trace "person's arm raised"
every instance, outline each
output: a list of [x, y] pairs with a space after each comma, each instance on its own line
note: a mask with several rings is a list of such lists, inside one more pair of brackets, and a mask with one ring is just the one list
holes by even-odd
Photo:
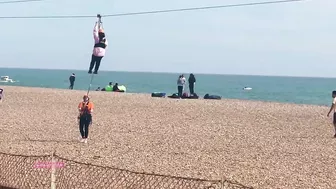
[[108, 41], [105, 37], [105, 43], [107, 49], [108, 46]]
[[98, 22], [96, 22], [93, 30], [93, 36], [96, 43], [99, 39], [98, 36]]

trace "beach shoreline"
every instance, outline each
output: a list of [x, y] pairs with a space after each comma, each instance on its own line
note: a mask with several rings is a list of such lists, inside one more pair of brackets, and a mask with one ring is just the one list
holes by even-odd
[[[289, 102], [283, 102], [268, 100], [260, 100], [248, 99], [230, 98], [223, 96], [222, 95], [220, 100], [237, 101], [256, 102], [263, 103], [282, 104], [294, 105], [305, 106], [327, 107], [330, 107], [330, 105], [314, 104], [301, 103]], [[4, 85], [0, 85], [0, 88], [26, 88], [28, 89], [31, 88], [43, 90], [45, 89], [52, 90], [64, 91], [68, 91], [69, 89], [60, 88], [44, 87], [38, 87], [22, 86]], [[94, 92], [94, 93], [98, 92], [123, 94], [128, 95], [142, 95], [151, 96], [151, 93], [131, 92], [122, 92], [124, 93], [118, 92], [94, 91], [96, 90], [91, 88], [90, 92], [88, 93]], [[182, 99], [185, 100], [199, 100], [214, 101], [211, 99], [206, 99], [202, 98], [205, 96], [199, 96], [199, 99]], [[87, 93], [87, 90], [81, 89], [73, 89], [72, 91], [82, 92], [83, 95]], [[175, 100], [179, 100], [177, 99], [168, 98], [169, 94], [167, 94], [165, 98]], [[326, 104], [330, 103], [331, 101], [330, 102], [326, 102]], [[152, 97], [155, 98], [160, 98], [158, 97]], [[161, 91], [157, 91], [155, 92], [159, 92]]]
[[336, 156], [336, 141], [333, 137], [333, 129], [330, 118], [325, 117], [329, 108], [323, 106], [231, 99], [213, 100], [185, 100], [162, 98], [153, 98], [148, 94], [99, 92], [95, 91], [90, 92], [91, 98], [95, 106], [93, 124], [90, 128], [88, 145], [78, 142], [79, 134], [77, 120], [77, 106], [86, 92], [81, 90], [69, 90], [48, 88], [0, 86], [5, 89], [5, 99], [0, 105], [1, 116], [0, 137], [0, 152], [25, 155], [45, 155], [54, 150], [59, 156], [76, 161], [92, 163], [97, 165], [115, 167], [134, 171], [213, 180], [225, 178], [229, 180], [234, 180], [244, 185], [256, 188], [312, 188], [316, 187], [335, 188], [334, 178], [336, 177], [334, 161]]

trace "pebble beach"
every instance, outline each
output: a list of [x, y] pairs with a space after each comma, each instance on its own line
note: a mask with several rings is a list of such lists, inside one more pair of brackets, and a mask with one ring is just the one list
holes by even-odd
[[95, 107], [93, 115], [93, 123], [90, 127], [88, 144], [80, 143], [78, 139], [80, 135], [77, 120], [77, 107], [86, 91], [4, 86], [0, 86], [4, 91], [5, 96], [3, 101], [0, 105], [0, 152], [25, 155], [44, 155], [54, 151], [62, 157], [81, 162], [88, 162], [93, 164], [149, 173], [214, 180], [224, 178], [255, 188], [336, 188], [336, 138], [333, 138], [334, 130], [331, 117], [326, 117], [329, 107], [321, 106], [287, 104], [241, 100], [220, 100], [152, 98], [149, 94], [114, 93], [93, 91], [89, 95]]

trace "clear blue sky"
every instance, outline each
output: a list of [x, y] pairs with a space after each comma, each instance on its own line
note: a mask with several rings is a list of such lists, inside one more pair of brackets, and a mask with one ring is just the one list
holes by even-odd
[[[102, 61], [101, 70], [169, 72], [188, 73], [192, 72], [201, 73], [305, 76], [316, 76], [335, 77], [336, 69], [336, 0], [309, 0], [304, 2], [277, 4], [196, 11], [105, 18], [103, 21], [109, 42], [109, 46], [106, 57]], [[86, 18], [82, 19], [57, 19], [1, 20], [0, 67], [46, 68], [51, 69], [80, 69], [87, 70], [91, 56], [93, 44], [92, 34], [95, 18]], [[144, 11], [218, 5], [266, 1], [263, 0], [132, 0], [47, 0], [43, 2], [12, 4], [0, 4], [0, 16], [34, 16], [57, 15], [84, 15], [109, 14]]]

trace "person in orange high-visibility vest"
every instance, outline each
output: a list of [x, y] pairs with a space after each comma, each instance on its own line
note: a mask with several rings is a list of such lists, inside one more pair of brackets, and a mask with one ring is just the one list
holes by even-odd
[[79, 113], [78, 120], [79, 118], [79, 128], [81, 136], [82, 137], [81, 142], [83, 142], [87, 143], [87, 141], [89, 130], [89, 126], [92, 122], [92, 114], [94, 106], [92, 102], [89, 101], [89, 97], [86, 95], [83, 96], [83, 101], [79, 103], [78, 107]]

